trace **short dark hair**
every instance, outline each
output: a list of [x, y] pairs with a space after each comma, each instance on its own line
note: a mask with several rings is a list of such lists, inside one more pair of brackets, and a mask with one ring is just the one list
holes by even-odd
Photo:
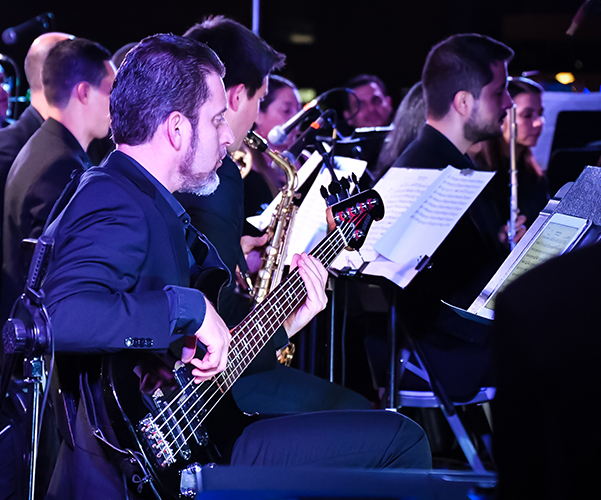
[[79, 83], [84, 81], [95, 87], [99, 87], [102, 81], [108, 74], [104, 63], [111, 59], [110, 52], [97, 43], [83, 38], [74, 38], [60, 41], [49, 51], [43, 65], [42, 74], [42, 80], [46, 99], [50, 105], [60, 108], [66, 107], [69, 101], [72, 90]]
[[379, 77], [375, 75], [365, 74], [361, 74], [355, 76], [348, 80], [345, 86], [346, 88], [355, 89], [362, 86], [367, 85], [374, 83], [378, 86], [384, 95], [388, 95], [387, 88], [383, 81]]
[[253, 97], [263, 84], [265, 77], [275, 69], [280, 69], [284, 66], [285, 56], [274, 49], [258, 36], [248, 29], [234, 20], [219, 16], [209, 17], [187, 30], [184, 36], [205, 43], [217, 53], [227, 68], [227, 73], [224, 79], [225, 88], [229, 89], [240, 84], [244, 84], [249, 97]]
[[289, 88], [295, 91], [298, 90], [295, 84], [289, 80], [279, 75], [269, 75], [269, 79], [268, 92], [267, 94], [260, 103], [259, 107], [261, 112], [265, 113], [269, 107], [275, 100], [277, 96], [278, 91], [283, 88]]
[[[383, 81], [379, 77], [375, 75], [365, 74], [360, 74], [353, 77], [346, 82], [345, 87], [353, 90], [363, 86], [375, 83], [380, 89], [385, 96], [388, 96], [387, 88]], [[344, 100], [344, 110], [350, 110], [351, 102], [351, 95], [345, 93]]]
[[128, 52], [118, 72], [113, 85], [110, 101], [111, 127], [114, 141], [118, 144], [139, 145], [151, 139], [159, 126], [173, 111], [179, 111], [190, 120], [194, 128], [198, 125], [198, 109], [211, 97], [206, 78], [210, 73], [217, 74], [223, 78], [225, 71], [223, 64], [215, 53], [207, 46], [194, 40], [170, 34], [158, 34], [146, 38]]
[[477, 34], [459, 34], [450, 37], [436, 45], [431, 49], [426, 59], [422, 74], [424, 93], [428, 109], [428, 115], [436, 119], [441, 119], [446, 115], [457, 92], [466, 91], [472, 94], [475, 98], [479, 98], [481, 90], [493, 80], [491, 65], [497, 62], [509, 61], [513, 56], [514, 52], [504, 44], [486, 36]]

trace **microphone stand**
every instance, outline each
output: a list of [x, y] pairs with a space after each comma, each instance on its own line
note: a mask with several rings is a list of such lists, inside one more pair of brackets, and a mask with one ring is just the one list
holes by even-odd
[[[47, 312], [42, 302], [45, 296], [41, 288], [52, 249], [53, 239], [43, 235], [38, 241], [30, 267], [26, 289], [13, 306], [10, 317], [5, 324], [2, 330], [6, 365], [14, 367], [14, 356], [22, 353], [24, 357], [23, 368], [23, 380], [30, 388], [29, 392], [32, 404], [28, 419], [31, 431], [30, 439], [28, 496], [28, 500], [34, 500], [36, 470], [39, 445], [40, 426], [44, 406], [41, 402], [41, 397], [50, 378], [46, 376], [44, 356], [51, 344], [51, 330]], [[2, 386], [7, 385], [12, 374], [4, 371], [3, 375]], [[7, 353], [11, 359], [7, 364]], [[2, 398], [6, 397], [4, 392]]]
[[10, 64], [13, 70], [15, 77], [15, 82], [13, 86], [9, 95], [9, 106], [10, 118], [14, 120], [18, 119], [17, 110], [17, 102], [24, 102], [26, 101], [25, 97], [21, 96], [20, 95], [21, 74], [17, 64], [15, 63], [13, 59], [6, 55], [0, 53], [0, 63], [4, 62]]

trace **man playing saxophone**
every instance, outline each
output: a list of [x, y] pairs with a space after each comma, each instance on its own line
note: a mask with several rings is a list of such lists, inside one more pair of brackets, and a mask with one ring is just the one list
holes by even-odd
[[[271, 71], [282, 68], [285, 58], [248, 29], [233, 21], [222, 17], [214, 17], [194, 26], [184, 35], [207, 44], [216, 52], [226, 66], [225, 83], [228, 105], [225, 115], [234, 135], [234, 142], [227, 148], [230, 154], [238, 150], [257, 117], [260, 100], [268, 93], [268, 76]], [[279, 364], [275, 356], [276, 349], [289, 342], [286, 333], [281, 329], [261, 352], [231, 390], [241, 409], [248, 412], [279, 413], [336, 409], [371, 409], [371, 403], [359, 394], [308, 374]], [[220, 186], [210, 197], [199, 197], [192, 194], [178, 193], [177, 197], [192, 218], [192, 223], [214, 244], [230, 272], [234, 275], [236, 268], [247, 269], [241, 242], [243, 230], [243, 182], [238, 168], [228, 154], [219, 170]], [[230, 327], [236, 324], [248, 313], [248, 301], [235, 293], [234, 280], [222, 290], [219, 303], [220, 313]], [[254, 245], [264, 245], [267, 237], [245, 240], [246, 251]]]

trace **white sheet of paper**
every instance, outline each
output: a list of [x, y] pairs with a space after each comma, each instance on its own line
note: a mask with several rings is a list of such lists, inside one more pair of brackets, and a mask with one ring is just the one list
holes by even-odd
[[[247, 221], [261, 231], [265, 230], [271, 222], [272, 216], [281, 200], [281, 193], [278, 193], [267, 208], [259, 215], [247, 217]], [[316, 150], [297, 172], [298, 186], [302, 186], [316, 168], [320, 165], [322, 158], [320, 154]]]
[[[320, 172], [309, 190], [298, 211], [292, 228], [285, 263], [290, 264], [292, 256], [296, 253], [308, 252], [327, 235], [326, 204], [320, 192], [321, 186], [328, 186], [332, 180], [329, 170], [322, 165]], [[365, 161], [343, 157], [335, 157], [336, 166], [335, 170], [337, 177], [348, 176], [354, 173], [359, 178], [363, 173], [367, 165]]]
[[335, 261], [332, 266], [335, 270], [347, 267], [358, 269], [365, 262], [375, 261], [379, 254], [374, 248], [375, 244], [398, 219], [401, 215], [407, 211], [440, 175], [442, 171], [430, 169], [422, 169], [390, 168], [374, 188], [380, 195], [384, 203], [385, 215], [382, 220], [372, 224], [366, 239], [359, 252], [345, 250]]
[[374, 188], [382, 197], [385, 208], [385, 215], [382, 221], [374, 223], [360, 253], [345, 251], [334, 263], [333, 267], [340, 269], [347, 266], [357, 270], [366, 262], [363, 273], [383, 276], [403, 288], [407, 286], [417, 273], [416, 266], [425, 255], [430, 257], [495, 173], [474, 171], [467, 175], [449, 165], [445, 170], [394, 168], [390, 169]]
[[448, 166], [430, 187], [424, 191], [411, 209], [401, 215], [373, 247], [376, 251], [393, 262], [404, 264], [412, 262], [416, 266], [422, 256], [426, 255], [430, 257], [493, 176], [495, 172], [472, 171], [468, 174], [452, 167]]

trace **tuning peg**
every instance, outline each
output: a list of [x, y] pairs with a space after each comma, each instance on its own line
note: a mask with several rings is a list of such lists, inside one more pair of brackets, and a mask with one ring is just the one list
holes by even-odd
[[347, 177], [343, 177], [340, 182], [341, 185], [344, 190], [348, 191], [350, 187], [350, 183], [348, 178]]
[[327, 201], [329, 195], [328, 191], [326, 187], [322, 185], [320, 189], [320, 193], [323, 198]]
[[359, 181], [355, 173], [353, 172], [351, 176], [351, 179], [354, 184], [358, 187], [359, 187]]
[[342, 190], [339, 182], [332, 182], [328, 187], [329, 191], [332, 195], [336, 196], [340, 194]]

